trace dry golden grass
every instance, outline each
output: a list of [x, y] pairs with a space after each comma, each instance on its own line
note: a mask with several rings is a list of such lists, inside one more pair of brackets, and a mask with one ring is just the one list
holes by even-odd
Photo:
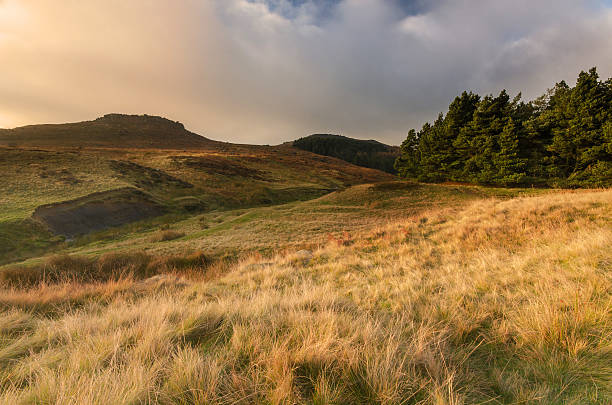
[[152, 235], [149, 239], [150, 242], [162, 242], [174, 240], [181, 238], [186, 235], [182, 232], [180, 232], [173, 230], [168, 230], [162, 230], [158, 231]]
[[186, 275], [196, 279], [209, 279], [210, 270], [216, 274], [220, 274], [218, 270], [211, 270], [211, 268], [218, 269], [228, 265], [227, 260], [214, 260], [201, 252], [197, 252], [186, 255], [151, 256], [141, 252], [118, 252], [116, 253], [107, 253], [97, 258], [85, 256], [63, 254], [51, 256], [39, 264], [31, 266], [19, 265], [5, 266], [0, 272], [0, 287], [24, 290], [44, 286], [62, 285], [73, 284], [77, 286], [81, 283], [100, 283], [125, 279], [141, 280], [162, 274], [177, 274]]
[[[42, 286], [30, 291], [5, 290], [0, 293], [0, 403], [115, 404], [152, 403], [174, 404], [301, 403], [325, 404], [374, 403], [384, 404], [553, 403], [612, 403], [612, 191], [608, 191], [566, 192], [507, 200], [485, 199], [459, 209], [438, 208], [359, 234], [334, 238], [311, 256], [298, 253], [267, 258], [255, 255], [205, 281], [187, 281], [169, 277], [146, 281], [122, 280], [85, 286], [79, 293], [75, 285]], [[39, 302], [55, 302], [59, 311], [36, 311]]]

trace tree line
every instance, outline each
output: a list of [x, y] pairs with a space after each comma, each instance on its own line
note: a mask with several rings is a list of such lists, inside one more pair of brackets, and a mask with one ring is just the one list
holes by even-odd
[[426, 123], [419, 131], [411, 130], [401, 146], [401, 153], [395, 163], [395, 168], [401, 177], [428, 182], [458, 181], [492, 185], [515, 186], [603, 187], [612, 185], [612, 79], [601, 81], [595, 67], [586, 72], [581, 72], [573, 88], [562, 80], [540, 97], [530, 102], [521, 101], [520, 94], [512, 99], [504, 89], [498, 96], [489, 95], [482, 97], [471, 92], [464, 92], [453, 100], [445, 115], [441, 113], [433, 123]]
[[314, 134], [307, 137], [300, 138], [292, 143], [294, 147], [321, 155], [330, 156], [338, 158], [359, 166], [377, 169], [394, 174], [394, 163], [399, 154], [398, 148], [389, 146], [374, 140], [360, 140], [339, 135], [327, 134]]

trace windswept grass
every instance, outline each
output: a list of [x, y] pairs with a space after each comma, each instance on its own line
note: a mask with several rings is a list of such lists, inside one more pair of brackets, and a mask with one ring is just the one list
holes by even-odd
[[[612, 398], [612, 191], [550, 193], [544, 196], [478, 200], [459, 208], [448, 209], [441, 205], [415, 212], [413, 216], [354, 233], [348, 239], [339, 233], [312, 254], [282, 254], [272, 257], [252, 256], [204, 281], [169, 278], [151, 283], [131, 279], [84, 285], [82, 292], [59, 285], [23, 291], [8, 288], [0, 292], [0, 403], [117, 404], [148, 403], [180, 404], [295, 403], [328, 404], [463, 404], [482, 403], [611, 404]], [[43, 312], [30, 309], [53, 296], [57, 303], [64, 295], [80, 305], [60, 304], [61, 311]]]
[[68, 283], [82, 283], [115, 281], [127, 278], [141, 280], [160, 274], [177, 272], [192, 275], [205, 274], [208, 267], [214, 264], [213, 260], [201, 252], [197, 252], [187, 255], [180, 255], [152, 256], [142, 253], [107, 253], [97, 258], [67, 254], [51, 256], [39, 264], [30, 266], [14, 265], [4, 267], [0, 272], [0, 286], [5, 287], [22, 289], [40, 285], [50, 285]]

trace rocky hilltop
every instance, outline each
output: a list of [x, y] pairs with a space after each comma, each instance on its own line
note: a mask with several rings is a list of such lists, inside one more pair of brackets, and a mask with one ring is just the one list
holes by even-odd
[[31, 125], [0, 131], [0, 146], [72, 147], [146, 148], [167, 149], [196, 149], [208, 146], [215, 142], [187, 130], [182, 123], [157, 116], [142, 115], [107, 114], [92, 121], [58, 124]]

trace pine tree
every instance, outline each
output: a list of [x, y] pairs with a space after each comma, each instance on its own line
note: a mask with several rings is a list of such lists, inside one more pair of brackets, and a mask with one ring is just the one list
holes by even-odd
[[419, 140], [415, 130], [411, 129], [408, 133], [407, 137], [403, 142], [400, 149], [400, 155], [395, 162], [394, 166], [400, 177], [407, 178], [415, 178], [418, 176], [418, 172], [420, 161]]
[[523, 183], [527, 176], [525, 172], [526, 164], [526, 160], [520, 156], [519, 139], [519, 133], [511, 117], [498, 138], [499, 152], [495, 155], [494, 162], [497, 172], [495, 183], [506, 185], [518, 185]]
[[447, 157], [447, 164], [450, 180], [464, 180], [462, 175], [465, 163], [465, 159], [462, 151], [456, 147], [456, 142], [460, 135], [462, 129], [472, 120], [481, 97], [473, 93], [464, 91], [461, 95], [455, 98], [453, 102], [449, 105], [449, 109], [445, 119], [445, 129], [446, 133], [445, 137], [448, 143], [448, 148], [450, 152]]
[[481, 98], [475, 94], [466, 92], [454, 99], [445, 115], [441, 113], [433, 124], [425, 124], [419, 133], [411, 131], [402, 148], [402, 157], [395, 163], [402, 176], [410, 174], [423, 181], [461, 180], [489, 184], [511, 185], [520, 184], [541, 184], [575, 186], [612, 186], [612, 78], [604, 82], [600, 81], [595, 67], [588, 72], [581, 72], [575, 86], [571, 87], [564, 82], [558, 83], [541, 97], [529, 103], [522, 102], [519, 94], [512, 101], [504, 90], [496, 98], [491, 95]]
[[497, 97], [487, 96], [480, 101], [474, 114], [473, 119], [467, 126], [463, 128], [455, 142], [455, 146], [462, 151], [465, 161], [463, 168], [462, 179], [483, 183], [492, 183], [497, 175], [493, 161], [498, 149], [497, 137], [501, 133], [510, 114], [511, 108], [510, 98], [504, 89]]
[[524, 120], [523, 126], [525, 131], [523, 151], [528, 160], [527, 165], [527, 171], [532, 180], [541, 183], [541, 179], [560, 178], [562, 174], [554, 163], [553, 154], [548, 148], [552, 141], [552, 129], [561, 122], [561, 117], [556, 114], [555, 107], [561, 97], [560, 95], [566, 92], [569, 88], [565, 82], [561, 82], [556, 84], [554, 88], [546, 90], [546, 93], [530, 103], [532, 109], [532, 113], [530, 118]]
[[480, 97], [470, 92], [463, 92], [460, 96], [456, 97], [450, 105], [447, 115], [440, 114], [433, 125], [424, 126], [418, 135], [420, 155], [419, 179], [425, 181], [461, 180], [462, 166], [463, 159], [461, 153], [455, 146], [455, 142], [462, 128], [471, 121]]
[[452, 146], [447, 143], [444, 132], [444, 116], [440, 113], [433, 125], [425, 124], [418, 135], [419, 140], [420, 160], [418, 175], [418, 180], [431, 182], [442, 181], [446, 180], [448, 176], [447, 166], [446, 162], [451, 152]]

